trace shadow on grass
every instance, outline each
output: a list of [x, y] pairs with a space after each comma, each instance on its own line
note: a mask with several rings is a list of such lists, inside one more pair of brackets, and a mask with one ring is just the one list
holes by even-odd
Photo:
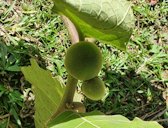
[[[44, 67], [45, 66], [44, 61], [40, 55], [38, 49], [32, 46], [25, 43], [21, 43], [18, 45], [6, 45], [3, 40], [0, 40], [0, 100], [0, 113], [2, 117], [4, 117], [0, 122], [0, 126], [1, 128], [1, 124], [5, 127], [18, 127], [34, 128], [34, 116], [33, 118], [34, 112], [34, 101], [32, 100], [28, 100], [30, 97], [31, 90], [27, 91], [31, 86], [28, 82], [25, 81], [23, 75], [20, 70], [20, 66], [26, 66], [30, 64], [29, 59], [33, 57], [34, 58]], [[23, 98], [23, 93], [25, 93], [24, 96], [24, 101]], [[5, 115], [10, 115], [8, 116], [3, 116]]]
[[160, 112], [164, 110], [166, 106], [164, 102], [164, 100], [162, 96], [162, 91], [152, 86], [149, 79], [147, 79], [140, 74], [136, 74], [134, 69], [129, 68], [131, 69], [126, 70], [124, 74], [119, 73], [114, 71], [105, 71], [104, 70], [105, 74], [103, 77], [103, 79], [106, 85], [109, 90], [109, 92], [105, 100], [103, 101], [92, 101], [88, 99], [84, 99], [84, 103], [87, 107], [87, 111], [89, 112], [95, 110], [99, 110], [104, 113], [111, 115], [116, 114], [120, 114], [132, 120], [134, 117], [138, 117], [144, 120], [150, 120], [154, 118], [156, 119], [156, 115]]

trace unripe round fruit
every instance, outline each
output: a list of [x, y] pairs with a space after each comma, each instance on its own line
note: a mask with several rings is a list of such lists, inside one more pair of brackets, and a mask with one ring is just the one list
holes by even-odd
[[81, 86], [81, 90], [87, 98], [91, 99], [92, 100], [101, 100], [105, 94], [105, 86], [102, 80], [97, 77], [94, 78], [84, 82], [83, 83]]
[[85, 113], [86, 111], [86, 109], [84, 105], [80, 102], [73, 102], [73, 109], [72, 107], [73, 111], [81, 113]]
[[94, 78], [98, 74], [101, 69], [102, 65], [102, 57], [101, 53], [99, 49], [94, 43], [86, 42], [78, 42], [80, 43], [73, 44], [67, 51], [65, 58], [65, 67], [68, 73], [74, 77], [75, 78], [81, 80], [88, 80]]

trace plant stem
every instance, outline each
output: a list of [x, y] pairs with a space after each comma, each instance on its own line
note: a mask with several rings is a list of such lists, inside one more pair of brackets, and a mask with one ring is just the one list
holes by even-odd
[[73, 44], [83, 40], [84, 42], [84, 38], [79, 30], [77, 30], [77, 28], [75, 26], [66, 16], [62, 15], [61, 18], [63, 21], [68, 30], [70, 37], [70, 39], [72, 43]]
[[49, 120], [49, 121], [51, 120], [64, 111], [68, 109], [67, 106], [73, 103], [73, 99], [74, 95], [78, 80], [73, 77], [70, 75], [68, 75], [67, 83], [66, 85], [64, 94], [60, 104], [57, 110], [52, 116]]
[[67, 83], [66, 86], [63, 98], [63, 102], [65, 102], [62, 104], [67, 104], [65, 103], [71, 104], [73, 101], [74, 94], [75, 92], [75, 88], [76, 90], [78, 80], [73, 77], [70, 75], [68, 75]]
[[[77, 84], [78, 80], [73, 77], [70, 75], [68, 75], [67, 83], [66, 85], [64, 94], [60, 104], [56, 111], [52, 116], [47, 122], [48, 125], [49, 121], [53, 119], [61, 113], [68, 109], [67, 107], [73, 103], [73, 99], [74, 97], [75, 91]], [[66, 26], [69, 32], [70, 36], [70, 37], [72, 44], [79, 42], [79, 41], [83, 39], [81, 38], [80, 38], [79, 34], [75, 26], [66, 16], [62, 16], [62, 19]]]

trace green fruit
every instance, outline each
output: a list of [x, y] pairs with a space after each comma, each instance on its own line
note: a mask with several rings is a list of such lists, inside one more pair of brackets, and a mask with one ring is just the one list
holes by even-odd
[[85, 106], [80, 102], [74, 102], [73, 105], [73, 111], [81, 113], [85, 113], [86, 111]]
[[97, 77], [96, 77], [92, 79], [84, 82], [83, 83], [81, 87], [81, 90], [86, 97], [92, 100], [101, 100], [105, 94], [105, 86], [102, 80], [101, 80]]
[[94, 78], [98, 74], [101, 69], [102, 65], [102, 57], [101, 53], [99, 49], [94, 43], [86, 42], [78, 42], [80, 43], [73, 44], [67, 51], [65, 58], [65, 67], [68, 73], [74, 77], [75, 78], [81, 80], [88, 80]]

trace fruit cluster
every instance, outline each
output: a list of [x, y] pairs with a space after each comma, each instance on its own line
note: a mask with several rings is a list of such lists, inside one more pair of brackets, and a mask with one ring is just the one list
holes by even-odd
[[72, 45], [67, 51], [65, 58], [65, 67], [68, 73], [75, 78], [83, 81], [81, 88], [82, 91], [85, 96], [92, 100], [100, 100], [105, 94], [105, 86], [102, 80], [97, 77], [97, 76], [101, 69], [102, 65], [102, 56], [100, 50], [94, 43], [86, 42], [83, 41]]

